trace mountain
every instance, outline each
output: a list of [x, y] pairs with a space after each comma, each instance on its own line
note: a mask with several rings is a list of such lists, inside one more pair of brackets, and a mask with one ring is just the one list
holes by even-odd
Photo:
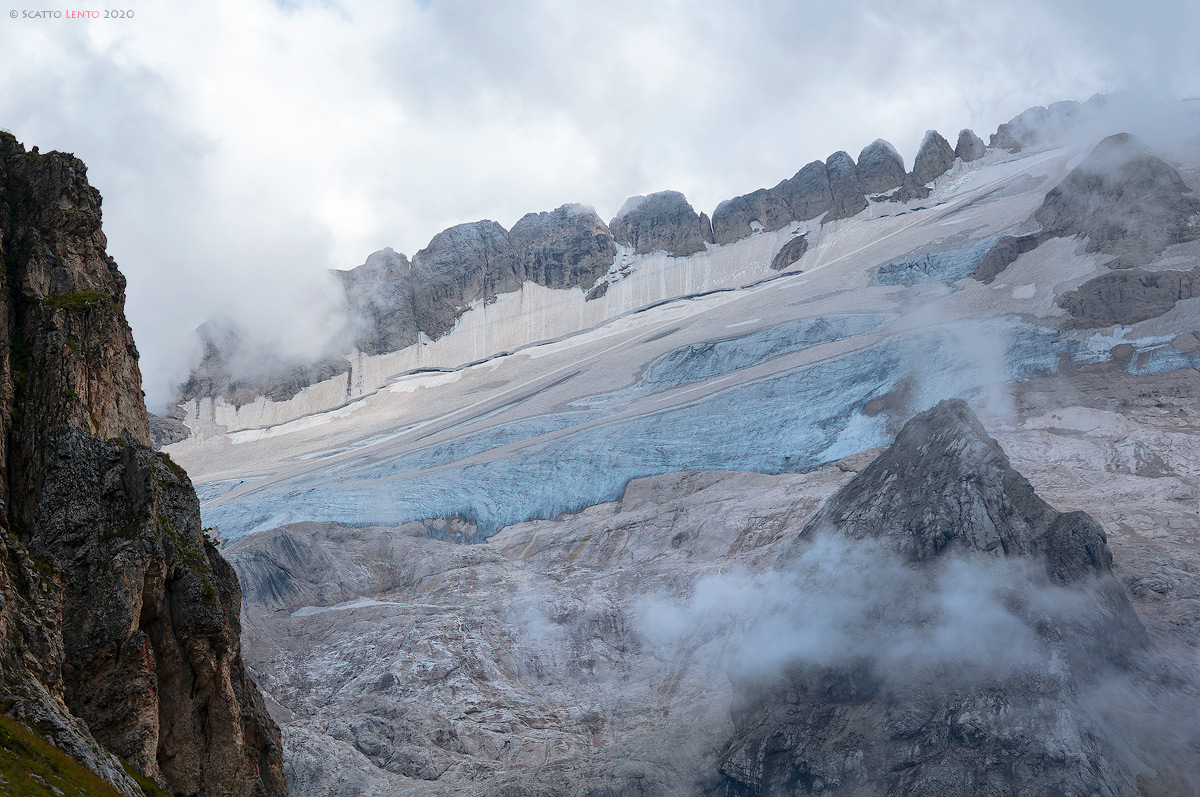
[[911, 172], [886, 141], [810, 163], [789, 179], [722, 204], [709, 218], [672, 191], [633, 199], [602, 231], [594, 218], [554, 211], [535, 237], [581, 257], [553, 287], [529, 279], [497, 228], [455, 232], [459, 255], [437, 295], [453, 301], [392, 313], [411, 262], [396, 253], [373, 254], [357, 292], [390, 341], [415, 328], [415, 344], [352, 350], [341, 373], [272, 399], [248, 386], [241, 402], [206, 395], [180, 405], [190, 436], [165, 448], [197, 481], [206, 525], [217, 526], [244, 589], [245, 656], [282, 724], [289, 780], [295, 794], [608, 794], [929, 793], [966, 778], [982, 793], [1181, 794], [1196, 790], [1195, 654], [1200, 647], [1200, 470], [1200, 305], [1190, 292], [1199, 257], [1193, 189], [1200, 184], [1199, 116], [1179, 145], [1153, 147], [1121, 132], [1098, 99], [1025, 112], [991, 137], [927, 135]]
[[[0, 349], [0, 450], [2, 454], [0, 537], [0, 702], [4, 713], [71, 755], [123, 795], [155, 794], [151, 780], [174, 795], [285, 795], [280, 736], [239, 656], [240, 592], [234, 573], [202, 531], [198, 501], [187, 474], [166, 455], [152, 451], [134, 343], [123, 313], [125, 281], [105, 249], [98, 192], [87, 183], [85, 166], [69, 154], [28, 152], [9, 134], [0, 132], [0, 252], [3, 256], [3, 345]], [[47, 755], [14, 743], [4, 749], [17, 757], [16, 771], [34, 772]], [[6, 725], [7, 740], [25, 732]], [[39, 789], [36, 783], [17, 783], [14, 788]], [[42, 788], [63, 791], [43, 777]]]

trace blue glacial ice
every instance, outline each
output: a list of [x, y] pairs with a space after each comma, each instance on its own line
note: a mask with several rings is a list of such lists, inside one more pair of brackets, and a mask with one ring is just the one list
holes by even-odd
[[[867, 403], [890, 392], [905, 377], [912, 411], [949, 397], [979, 398], [991, 385], [1052, 372], [1066, 344], [1053, 332], [1009, 319], [957, 324], [952, 328], [887, 338], [859, 350], [726, 389], [684, 405], [569, 431], [594, 413], [565, 413], [517, 422], [389, 459], [373, 460], [366, 457], [271, 484], [233, 499], [204, 506], [204, 520], [231, 538], [301, 520], [324, 520], [354, 525], [399, 524], [433, 518], [458, 517], [477, 526], [476, 542], [517, 521], [555, 516], [619, 497], [629, 479], [687, 469], [743, 470], [770, 473], [802, 471], [887, 442], [886, 420], [866, 412]], [[724, 356], [692, 362], [680, 357], [667, 383], [682, 374], [719, 373], [740, 361]], [[454, 466], [462, 458], [526, 439], [529, 444], [497, 458]], [[552, 440], [539, 439], [547, 430], [569, 430]], [[748, 348], [750, 361], [762, 350], [757, 344]]]
[[878, 267], [874, 279], [875, 284], [886, 285], [910, 286], [931, 282], [949, 282], [973, 276], [983, 257], [1003, 233], [999, 233], [956, 249], [943, 252], [918, 254], [893, 261]]

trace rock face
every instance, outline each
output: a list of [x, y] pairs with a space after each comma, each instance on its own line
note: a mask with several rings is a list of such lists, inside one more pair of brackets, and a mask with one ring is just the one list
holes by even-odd
[[[1058, 513], [1039, 498], [961, 401], [944, 402], [907, 423], [892, 446], [827, 501], [776, 564], [783, 573], [820, 565], [820, 546], [831, 544], [850, 564], [878, 568], [870, 577], [867, 635], [846, 657], [801, 656], [778, 677], [736, 677], [732, 716], [737, 731], [720, 759], [723, 784], [712, 793], [731, 795], [777, 795], [809, 793], [869, 795], [976, 794], [1143, 794], [1144, 781], [1127, 754], [1126, 744], [1138, 744], [1087, 698], [1093, 690], [1131, 676], [1149, 645], [1145, 631], [1111, 572], [1111, 557], [1102, 528], [1084, 512]], [[969, 642], [943, 614], [960, 590], [974, 591]], [[995, 617], [976, 591], [997, 577]], [[870, 633], [880, 634], [879, 647], [872, 650]], [[939, 595], [932, 606], [923, 602], [931, 591]], [[995, 633], [984, 631], [1000, 617]]]
[[1000, 125], [997, 130], [990, 138], [990, 147], [1017, 152], [1029, 147], [1053, 143], [1105, 106], [1106, 98], [1102, 95], [1096, 95], [1083, 104], [1073, 101], [1056, 102], [1046, 107], [1038, 106], [1028, 109], [1006, 123]]
[[1200, 267], [1187, 271], [1168, 270], [1148, 271], [1140, 269], [1119, 270], [1089, 280], [1077, 289], [1063, 294], [1058, 303], [1073, 316], [1071, 326], [1079, 328], [1105, 327], [1115, 324], [1129, 325], [1162, 315], [1172, 309], [1178, 301], [1195, 297], [1200, 286]]
[[936, 130], [928, 130], [924, 137], [915, 159], [912, 175], [916, 183], [923, 185], [931, 183], [951, 168], [955, 159], [955, 150], [951, 148], [948, 142]]
[[342, 286], [353, 327], [352, 335], [358, 348], [366, 354], [379, 354], [397, 350], [416, 343], [418, 339], [412, 266], [407, 257], [387, 248], [369, 255], [364, 264], [352, 270], [332, 272]]
[[765, 232], [780, 229], [793, 221], [806, 221], [829, 211], [833, 204], [829, 175], [823, 162], [815, 161], [806, 165], [793, 177], [783, 181], [771, 189], [759, 189], [749, 194], [722, 202], [714, 212], [712, 223], [715, 244], [728, 244], [749, 236], [754, 232], [756, 222]]
[[826, 161], [832, 204], [830, 211], [826, 216], [826, 220], [832, 220], [852, 217], [868, 206], [863, 188], [858, 179], [855, 163], [849, 154], [843, 151], [839, 151], [830, 156]]
[[906, 175], [903, 159], [891, 144], [881, 139], [877, 139], [862, 150], [859, 156], [857, 167], [858, 179], [864, 191], [869, 194], [886, 192], [899, 187], [904, 183]]
[[775, 270], [783, 270], [798, 261], [808, 251], [808, 244], [807, 235], [802, 235], [788, 241], [780, 250], [772, 260], [771, 268]]
[[986, 154], [986, 145], [973, 130], [963, 129], [959, 133], [955, 150], [956, 157], [966, 162], [971, 162], [977, 160]]
[[305, 387], [349, 370], [348, 362], [341, 358], [305, 362], [282, 359], [270, 348], [250, 338], [228, 320], [216, 319], [205, 323], [196, 331], [204, 346], [204, 354], [200, 363], [179, 388], [180, 400], [184, 401], [207, 396], [218, 396], [234, 406], [241, 406], [262, 397], [280, 402], [292, 398]]
[[578, 286], [588, 290], [611, 268], [616, 251], [613, 239], [607, 227], [592, 208], [579, 205], [564, 205], [551, 212], [527, 214], [515, 224], [509, 234], [512, 245], [519, 254], [521, 278], [549, 288], [563, 289]]
[[241, 662], [239, 650], [240, 593], [232, 571], [201, 532], [198, 503], [186, 473], [151, 450], [135, 349], [123, 312], [124, 279], [104, 250], [99, 194], [87, 184], [84, 164], [64, 153], [29, 154], [8, 134], [0, 133], [0, 234], [6, 311], [0, 367], [0, 444], [4, 452], [3, 515], [0, 519], [0, 649], [0, 697], [6, 714], [36, 727], [127, 795], [141, 792], [121, 768], [114, 753], [174, 793], [197, 795], [285, 795], [278, 733]]
[[503, 227], [494, 221], [486, 220], [452, 227], [435, 236], [413, 259], [412, 272], [416, 327], [432, 338], [440, 337], [450, 330], [458, 316], [475, 300], [491, 300], [500, 293], [517, 290], [521, 283], [519, 258]]
[[[1087, 238], [1086, 251], [1112, 256], [1107, 266], [1118, 269], [1147, 265], [1171, 245], [1200, 239], [1200, 201], [1172, 166], [1148, 151], [1143, 143], [1128, 134], [1119, 134], [1103, 139], [1075, 169], [1048, 194], [1032, 218], [1042, 226], [1040, 232], [1020, 237], [1006, 236], [998, 240], [981, 264], [975, 277], [989, 283], [1019, 256], [1052, 238], [1077, 236]], [[1102, 297], [1103, 304], [1116, 300], [1132, 302], [1130, 312], [1102, 313], [1102, 318], [1139, 315], [1152, 306], [1162, 306], [1164, 312], [1180, 298], [1189, 298], [1178, 291], [1189, 279], [1167, 276], [1160, 280], [1101, 278], [1070, 301], [1079, 313], [1085, 307], [1100, 308], [1089, 300], [1081, 305], [1082, 296]], [[1130, 292], [1125, 299], [1114, 294], [1114, 290]], [[1163, 299], [1167, 294], [1175, 295], [1166, 305]], [[1112, 320], [1094, 324], [1101, 327]]]
[[1087, 236], [1087, 251], [1117, 256], [1113, 267], [1126, 267], [1145, 263], [1170, 245], [1200, 239], [1200, 225], [1195, 224], [1200, 202], [1173, 167], [1151, 153], [1141, 141], [1127, 134], [1118, 134], [1104, 139], [1046, 198], [1034, 217], [1042, 226], [1042, 237]]
[[704, 250], [705, 234], [698, 215], [682, 194], [675, 191], [664, 191], [648, 195], [631, 197], [608, 225], [616, 242], [633, 248], [637, 254], [646, 254], [656, 251], [665, 251], [669, 256], [682, 257]]
[[996, 276], [1017, 260], [1020, 255], [1036, 248], [1040, 238], [1036, 235], [1026, 235], [1024, 236], [1004, 236], [997, 240], [993, 246], [984, 256], [974, 276], [986, 284], [993, 282]]

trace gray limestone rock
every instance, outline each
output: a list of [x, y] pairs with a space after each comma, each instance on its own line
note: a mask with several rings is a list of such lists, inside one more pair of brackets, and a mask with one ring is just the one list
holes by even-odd
[[807, 235], [800, 235], [788, 241], [779, 251], [772, 260], [771, 266], [772, 270], [782, 270], [789, 267], [801, 259], [808, 249]]
[[977, 160], [986, 154], [986, 144], [970, 129], [963, 129], [959, 133], [955, 150], [956, 157], [966, 162], [971, 162]]
[[906, 172], [902, 158], [890, 143], [881, 139], [877, 139], [861, 151], [857, 165], [857, 175], [863, 190], [868, 194], [876, 194], [886, 192], [899, 187], [904, 183]]
[[105, 250], [98, 192], [87, 183], [85, 166], [68, 153], [26, 153], [11, 135], [0, 131], [0, 252], [4, 263], [0, 339], [7, 354], [0, 369], [0, 629], [0, 711], [36, 729], [126, 795], [141, 794], [114, 754], [174, 795], [257, 797], [286, 794], [279, 734], [240, 658], [240, 594], [234, 573], [201, 531], [198, 501], [186, 473], [165, 456], [152, 451], [136, 350], [124, 312], [125, 280]]
[[608, 228], [591, 207], [569, 203], [549, 212], [525, 214], [509, 232], [509, 239], [518, 256], [520, 264], [519, 278], [550, 288], [563, 289], [579, 286], [587, 291], [611, 268], [616, 249]]
[[824, 163], [820, 161], [813, 161], [803, 167], [791, 178], [780, 183], [776, 190], [792, 211], [793, 218], [800, 221], [816, 218], [833, 207], [833, 195], [831, 191], [829, 174]]
[[954, 166], [955, 152], [946, 140], [935, 130], [930, 130], [926, 133], [915, 159], [912, 174], [915, 182], [922, 185], [928, 185]]
[[1033, 250], [1039, 244], [1039, 237], [1035, 235], [1023, 236], [1002, 236], [984, 256], [974, 274], [975, 278], [985, 283], [989, 284], [1022, 254]]
[[718, 205], [713, 214], [713, 241], [718, 244], [727, 244], [746, 237], [754, 232], [756, 223], [761, 230], [770, 232], [783, 228], [793, 221], [792, 210], [776, 189], [759, 189], [749, 194], [724, 201]]
[[852, 217], [867, 207], [868, 203], [863, 188], [858, 179], [856, 167], [853, 159], [847, 152], [839, 151], [830, 156], [826, 161], [829, 188], [832, 199], [832, 205], [824, 220], [831, 220]]
[[681, 193], [674, 191], [665, 191], [643, 196], [630, 197], [608, 226], [617, 243], [632, 247], [637, 254], [645, 254], [655, 251], [663, 251], [672, 256], [683, 257], [705, 250], [705, 236], [699, 216]]
[[1041, 238], [1078, 236], [1088, 237], [1086, 251], [1114, 255], [1113, 267], [1127, 267], [1146, 264], [1170, 245], [1200, 239], [1200, 226], [1195, 223], [1200, 210], [1200, 201], [1172, 166], [1151, 153], [1141, 141], [1126, 133], [1107, 137], [1055, 188], [1049, 192], [1033, 218], [1042, 225]]
[[476, 300], [490, 301], [501, 293], [515, 291], [520, 287], [522, 264], [503, 227], [494, 221], [484, 220], [452, 227], [435, 236], [428, 245], [414, 256], [412, 263], [414, 290], [414, 315], [417, 328], [435, 340], [450, 331], [460, 314]]
[[1089, 280], [1077, 289], [1064, 293], [1057, 302], [1072, 315], [1070, 326], [1078, 328], [1093, 328], [1110, 326], [1114, 324], [1128, 325], [1160, 316], [1172, 309], [1178, 301], [1192, 298], [1200, 292], [1200, 267], [1187, 271], [1170, 270], [1150, 271], [1139, 269], [1117, 270]]
[[[780, 676], [735, 672], [734, 735], [719, 759], [723, 782], [711, 795], [915, 795], [961, 793], [1001, 795], [1102, 793], [1127, 797], [1144, 794], [1137, 745], [1153, 742], [1128, 731], [1093, 696], [1097, 690], [1148, 690], [1167, 702], [1188, 693], [1159, 685], [1141, 664], [1150, 651], [1148, 636], [1111, 571], [1112, 559], [1102, 528], [1083, 512], [1058, 513], [1037, 496], [963, 402], [954, 399], [915, 417], [902, 429], [894, 444], [829, 499], [778, 561], [778, 570], [803, 576], [814, 566], [851, 567], [844, 579], [862, 578], [868, 605], [850, 621], [864, 624], [846, 656], [818, 651], [795, 659]], [[925, 638], [931, 624], [942, 623], [958, 589], [999, 589], [996, 607], [1007, 630], [987, 638], [989, 603], [976, 594], [968, 627], [981, 636], [966, 640], [944, 630]]]
[[352, 270], [332, 272], [341, 285], [346, 301], [355, 346], [366, 354], [378, 354], [397, 350], [416, 343], [418, 338], [415, 303], [415, 287], [411, 264], [406, 256], [386, 248], [370, 255], [364, 264]]

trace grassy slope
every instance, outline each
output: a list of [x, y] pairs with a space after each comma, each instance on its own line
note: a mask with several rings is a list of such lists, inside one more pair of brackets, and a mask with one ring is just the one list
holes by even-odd
[[[121, 793], [59, 749], [11, 718], [0, 715], [0, 795], [18, 797], [122, 797]], [[126, 767], [148, 797], [170, 797], [167, 793]]]

